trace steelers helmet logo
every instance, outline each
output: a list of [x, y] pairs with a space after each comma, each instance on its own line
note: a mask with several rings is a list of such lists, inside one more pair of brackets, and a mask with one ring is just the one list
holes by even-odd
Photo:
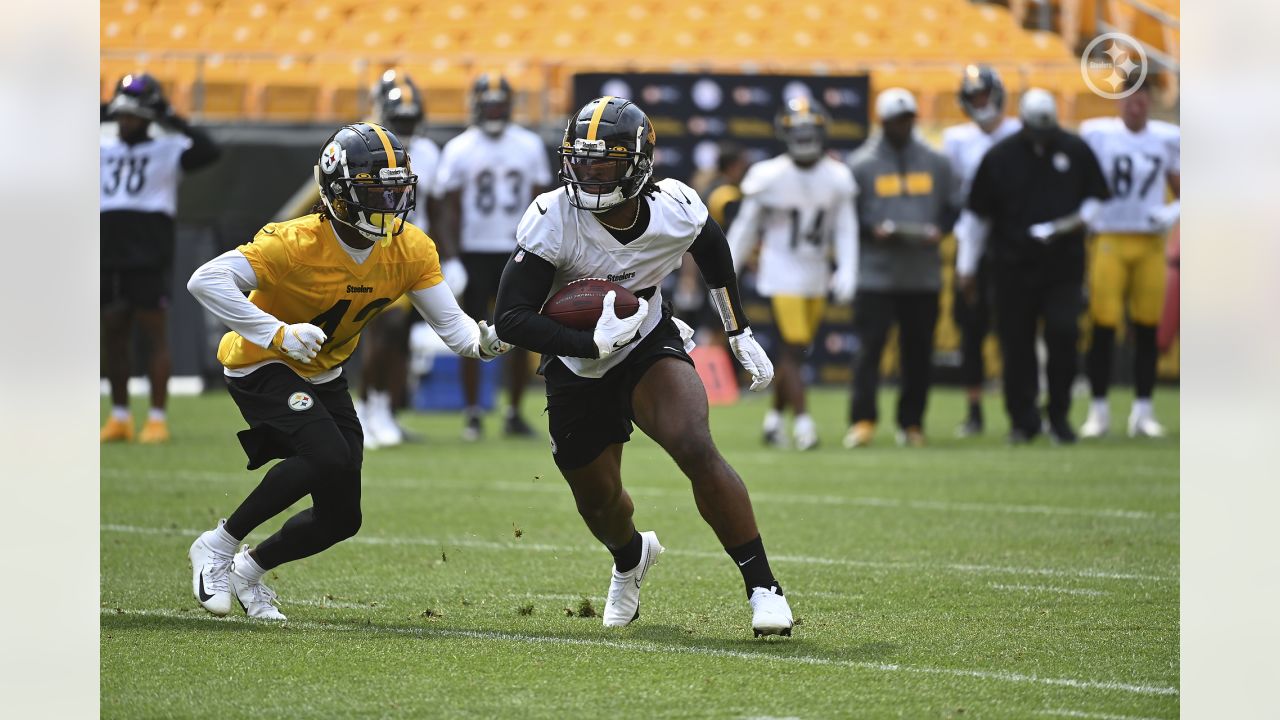
[[313, 406], [314, 402], [313, 398], [308, 394], [304, 392], [294, 392], [288, 399], [288, 405], [291, 410], [301, 412], [309, 409]]
[[335, 170], [339, 163], [341, 150], [341, 146], [335, 141], [326, 146], [320, 158], [320, 166], [322, 171], [326, 174], [330, 174]]

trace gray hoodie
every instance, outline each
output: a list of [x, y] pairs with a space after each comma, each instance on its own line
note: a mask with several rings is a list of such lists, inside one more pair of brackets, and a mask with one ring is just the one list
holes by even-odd
[[957, 215], [951, 165], [947, 158], [915, 138], [901, 151], [893, 148], [878, 131], [852, 154], [849, 159], [859, 190], [856, 206], [860, 227], [860, 249], [858, 289], [876, 292], [897, 291], [939, 291], [941, 286], [939, 249], [937, 244], [895, 235], [883, 241], [875, 239], [873, 229], [886, 220], [918, 227], [928, 223], [936, 226], [942, 236], [949, 232]]

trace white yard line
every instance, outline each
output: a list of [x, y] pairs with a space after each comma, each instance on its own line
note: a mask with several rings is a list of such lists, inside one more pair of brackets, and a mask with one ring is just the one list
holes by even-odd
[[[1124, 573], [1083, 569], [1079, 570], [954, 563], [929, 563], [855, 560], [844, 558], [830, 558], [796, 555], [775, 555], [770, 558], [775, 562], [813, 565], [906, 570], [947, 570], [964, 573], [1021, 575], [1143, 581], [1177, 581], [1178, 576]], [[599, 549], [593, 545], [549, 545], [521, 541], [499, 542], [463, 538], [443, 539], [424, 537], [391, 537], [371, 535], [358, 535], [344, 542], [359, 544], [401, 546], [462, 547], [491, 550], [520, 550], [559, 553], [589, 552], [599, 554]], [[100, 529], [105, 532], [195, 537], [204, 531], [195, 529], [144, 527], [120, 524], [101, 524]], [[723, 552], [674, 549], [665, 552], [678, 556], [720, 559], [725, 557]]]
[[1129, 716], [1089, 712], [1065, 709], [1038, 710], [1035, 714], [1043, 716], [1077, 718], [1089, 720], [1162, 720], [1157, 718]]
[[1065, 588], [1045, 586], [1023, 585], [1008, 585], [996, 583], [990, 583], [989, 587], [996, 589], [1018, 591], [1046, 593], [1068, 594], [1073, 595], [1098, 596], [1107, 595], [1105, 591], [1098, 590]]
[[[759, 491], [752, 493], [752, 499], [760, 503], [770, 503], [879, 508], [965, 513], [1008, 514], [1089, 517], [1141, 521], [1178, 519], [1180, 514], [1109, 508], [1077, 508], [1053, 506], [901, 499], [872, 497], [855, 497]], [[550, 478], [541, 482], [515, 482], [509, 481], [477, 482], [432, 478], [379, 477], [365, 479], [365, 486], [372, 489], [387, 488], [423, 490], [430, 488], [450, 488], [485, 491], [552, 493], [569, 497], [569, 490], [556, 479]], [[247, 487], [254, 482], [254, 476], [248, 473], [133, 471], [102, 469], [102, 479], [124, 479], [140, 477], [151, 479], [168, 479], [188, 481], [241, 483]], [[692, 501], [692, 494], [684, 489], [636, 487], [627, 489], [634, 497], [667, 497]]]
[[[432, 637], [446, 637], [518, 643], [588, 647], [603, 647], [625, 651], [659, 654], [685, 654], [778, 663], [844, 667], [865, 670], [971, 678], [1016, 684], [1032, 684], [1129, 693], [1141, 695], [1178, 696], [1178, 688], [1157, 685], [1049, 677], [1010, 672], [925, 667], [860, 661], [851, 661], [809, 656], [769, 655], [770, 644], [761, 644], [762, 650], [753, 652], [640, 641], [628, 641], [531, 635], [500, 632], [425, 627], [419, 628], [383, 626], [337, 622], [290, 621], [286, 625], [290, 628], [317, 631], [346, 631]], [[174, 618], [213, 623], [253, 623], [268, 629], [271, 625], [238, 617], [219, 618], [196, 612], [187, 613], [171, 610], [129, 610], [101, 607], [102, 616], [130, 615], [134, 616]]]

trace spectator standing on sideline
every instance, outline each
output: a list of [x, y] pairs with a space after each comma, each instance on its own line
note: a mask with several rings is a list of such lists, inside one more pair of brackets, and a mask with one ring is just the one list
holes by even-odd
[[[221, 150], [205, 131], [192, 126], [169, 106], [158, 83], [148, 74], [129, 74], [120, 79], [105, 114], [116, 123], [115, 133], [105, 130], [100, 141], [101, 342], [102, 366], [109, 380], [112, 410], [100, 434], [100, 442], [133, 441], [134, 427], [128, 404], [128, 383], [133, 328], [139, 326], [147, 342], [150, 407], [147, 420], [138, 438], [142, 443], [164, 443], [170, 439], [166, 415], [168, 382], [171, 364], [167, 324], [174, 254], [177, 190], [183, 173], [206, 167], [218, 158]], [[152, 133], [153, 121], [169, 132]]]
[[[959, 103], [971, 121], [946, 128], [943, 133], [943, 152], [950, 159], [961, 207], [968, 195], [971, 183], [983, 156], [996, 143], [1021, 129], [1021, 122], [1016, 118], [1005, 115], [1006, 92], [1001, 79], [995, 69], [985, 65], [970, 65], [965, 68], [958, 96]], [[966, 387], [967, 403], [966, 418], [957, 430], [957, 436], [964, 437], [982, 434], [984, 427], [982, 404], [983, 387], [986, 377], [983, 348], [990, 326], [989, 270], [985, 261], [979, 258], [972, 301], [959, 287], [959, 283], [953, 283], [953, 313], [956, 324], [961, 329], [962, 377]], [[958, 237], [975, 219], [970, 211], [962, 209], [954, 231]]]
[[859, 191], [857, 203], [861, 242], [853, 325], [860, 344], [856, 355], [850, 411], [850, 427], [843, 444], [848, 448], [865, 447], [873, 438], [878, 417], [878, 390], [881, 358], [892, 324], [899, 325], [900, 388], [897, 412], [898, 443], [915, 447], [925, 445], [924, 415], [927, 399], [941, 284], [939, 242], [955, 222], [956, 213], [951, 165], [947, 158], [926, 145], [914, 135], [917, 106], [914, 96], [903, 88], [889, 88], [876, 97], [876, 113], [882, 129], [853, 154], [850, 161]]
[[1109, 192], [1096, 156], [1080, 137], [1058, 127], [1056, 103], [1049, 92], [1034, 88], [1023, 95], [1019, 108], [1024, 129], [997, 144], [984, 156], [973, 182], [967, 206], [979, 219], [971, 233], [958, 234], [957, 275], [966, 293], [973, 293], [978, 260], [989, 243], [998, 333], [1002, 351], [1005, 403], [1011, 426], [1010, 442], [1021, 445], [1041, 433], [1041, 414], [1036, 405], [1039, 389], [1035, 343], [1038, 325], [1043, 321], [1048, 357], [1048, 428], [1053, 441], [1071, 444], [1077, 438], [1068, 421], [1071, 387], [1077, 371], [1077, 345], [1085, 265], [1084, 227], [1095, 218]]

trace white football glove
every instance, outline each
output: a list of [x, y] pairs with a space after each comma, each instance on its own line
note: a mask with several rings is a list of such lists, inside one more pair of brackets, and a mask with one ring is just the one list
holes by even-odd
[[1047, 243], [1052, 239], [1056, 232], [1055, 223], [1051, 222], [1042, 222], [1030, 226], [1027, 232], [1030, 237], [1042, 243]]
[[856, 275], [852, 272], [846, 269], [837, 268], [835, 272], [831, 277], [830, 286], [834, 301], [838, 304], [846, 304], [852, 301], [856, 292]]
[[481, 360], [488, 360], [511, 351], [512, 346], [499, 338], [495, 329], [486, 322], [481, 320], [478, 324], [479, 332], [479, 351]]
[[683, 344], [683, 348], [685, 352], [691, 352], [696, 346], [694, 339], [695, 331], [686, 323], [674, 315], [671, 319], [677, 328]]
[[614, 307], [616, 296], [616, 291], [610, 291], [604, 296], [601, 316], [598, 320], [593, 333], [593, 338], [598, 349], [598, 358], [604, 358], [628, 345], [635, 337], [648, 312], [648, 302], [640, 298], [638, 310], [632, 315], [626, 318], [617, 317]]
[[442, 271], [445, 281], [456, 298], [461, 298], [468, 282], [468, 277], [465, 267], [459, 258], [455, 257], [444, 261], [442, 264]]
[[1149, 213], [1149, 219], [1153, 227], [1155, 232], [1164, 232], [1169, 230], [1178, 220], [1180, 216], [1180, 201], [1176, 200], [1173, 202], [1156, 208]]
[[752, 382], [749, 388], [752, 391], [761, 391], [768, 387], [773, 377], [774, 371], [772, 363], [754, 336], [750, 328], [737, 335], [729, 337], [729, 343], [733, 353], [743, 368], [751, 374]]
[[280, 350], [290, 357], [302, 363], [310, 363], [320, 350], [322, 345], [327, 339], [327, 335], [318, 327], [309, 323], [299, 323], [285, 325], [280, 345]]

